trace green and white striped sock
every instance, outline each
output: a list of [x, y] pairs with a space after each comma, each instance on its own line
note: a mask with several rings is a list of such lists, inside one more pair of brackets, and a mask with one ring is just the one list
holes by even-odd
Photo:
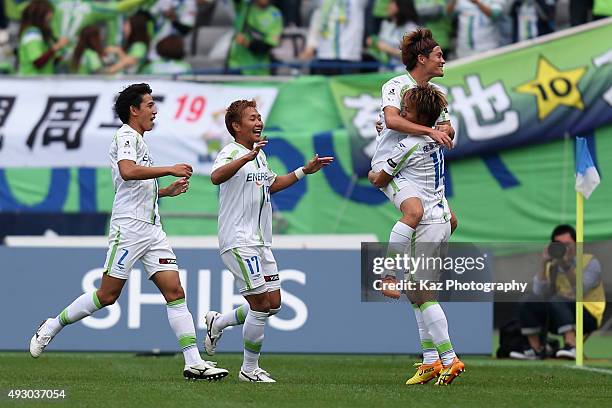
[[167, 313], [169, 322], [178, 340], [179, 345], [183, 353], [186, 365], [195, 365], [201, 362], [202, 360], [197, 347], [196, 332], [192, 316], [187, 307], [185, 299], [181, 298], [167, 303]]
[[423, 355], [423, 364], [432, 364], [436, 362], [439, 357], [438, 352], [435, 346], [423, 319], [422, 313], [418, 305], [412, 304], [415, 315], [419, 332]]
[[65, 326], [76, 322], [92, 314], [96, 311], [102, 308], [98, 299], [96, 292], [84, 293], [76, 299], [69, 305], [54, 319], [50, 321], [45, 325], [46, 327], [47, 334], [54, 336]]
[[244, 372], [251, 372], [257, 368], [258, 368], [258, 361], [264, 337], [264, 330], [266, 321], [270, 313], [249, 310], [243, 326], [243, 340], [244, 344], [243, 361], [241, 369]]
[[448, 330], [448, 325], [446, 317], [440, 305], [434, 301], [423, 303], [420, 307], [425, 324], [433, 340], [433, 342], [436, 348], [444, 366], [450, 365], [456, 356], [449, 337]]
[[240, 325], [244, 323], [247, 315], [249, 311], [249, 305], [250, 304], [246, 303], [231, 311], [222, 314], [214, 320], [214, 325], [215, 329], [220, 331], [224, 329], [229, 326]]

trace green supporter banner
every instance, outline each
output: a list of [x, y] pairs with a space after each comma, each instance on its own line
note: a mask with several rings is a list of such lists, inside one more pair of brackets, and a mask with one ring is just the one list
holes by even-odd
[[[273, 196], [275, 234], [314, 234], [373, 233], [385, 241], [399, 214], [384, 196], [359, 175], [358, 167], [370, 159], [354, 154], [370, 142], [354, 131], [359, 127], [372, 127], [380, 106], [357, 121], [358, 107], [343, 108], [340, 103], [343, 99], [379, 99], [380, 87], [392, 74], [372, 74], [330, 79], [319, 77], [303, 77], [284, 83], [259, 83], [254, 86], [275, 86], [278, 92], [270, 113], [264, 118], [270, 142], [266, 149], [271, 167], [279, 174], [292, 171], [315, 154], [333, 154], [336, 158], [334, 165]], [[459, 220], [459, 227], [453, 236], [453, 241], [546, 241], [553, 227], [559, 223], [573, 223], [575, 219], [574, 166], [573, 134], [571, 130], [503, 146], [498, 150], [490, 146], [483, 153], [467, 152], [447, 161], [446, 184], [449, 201]], [[612, 171], [612, 161], [597, 159], [612, 155], [612, 127], [589, 115], [595, 101], [610, 99], [610, 75], [602, 79], [595, 65], [605, 69], [612, 54], [601, 41], [587, 41], [587, 31], [572, 36], [539, 45], [536, 55], [530, 48], [514, 51], [511, 57], [502, 55], [447, 69], [443, 84], [450, 91], [449, 98], [454, 105], [452, 87], [469, 91], [467, 78], [478, 76], [478, 82], [485, 89], [499, 81], [510, 100], [510, 110], [518, 112], [520, 130], [528, 124], [549, 131], [560, 123], [599, 123], [596, 128], [580, 132], [588, 137], [602, 180], [601, 184], [585, 204], [585, 234], [587, 241], [611, 238], [612, 222], [609, 212], [612, 184], [606, 181]], [[113, 189], [109, 168], [71, 168], [37, 169], [0, 169], [0, 212], [111, 212]], [[213, 235], [217, 233], [218, 188], [212, 185], [208, 176], [198, 174], [192, 178], [189, 193], [180, 197], [160, 199], [160, 208], [166, 231], [172, 235]], [[516, 90], [536, 77], [541, 55], [560, 72], [588, 67], [577, 84], [585, 109], [559, 104], [540, 121], [536, 95]], [[570, 40], [593, 52], [585, 59], [556, 42]], [[460, 143], [468, 137], [462, 117], [451, 104]], [[160, 179], [160, 186], [170, 184], [171, 178]], [[507, 108], [494, 111], [500, 119]], [[499, 61], [493, 70], [490, 60]], [[554, 47], [550, 54], [544, 55], [548, 47]], [[592, 78], [599, 86], [589, 85]]]
[[[434, 78], [433, 82], [441, 86], [447, 95], [451, 120], [456, 131], [455, 148], [444, 154], [449, 159], [488, 154], [521, 146], [542, 143], [564, 137], [566, 133], [577, 135], [589, 133], [594, 129], [612, 123], [612, 47], [602, 38], [612, 38], [612, 18], [606, 23], [584, 28], [573, 34], [557, 35], [549, 41], [528, 43], [490, 57], [447, 65], [444, 78]], [[376, 131], [372, 124], [378, 119], [381, 108], [381, 89], [384, 82], [402, 73], [383, 73], [385, 74], [337, 77], [330, 81], [335, 103], [351, 139], [351, 149], [354, 171], [361, 176], [366, 176], [375, 146]], [[396, 89], [400, 95], [404, 89]]]

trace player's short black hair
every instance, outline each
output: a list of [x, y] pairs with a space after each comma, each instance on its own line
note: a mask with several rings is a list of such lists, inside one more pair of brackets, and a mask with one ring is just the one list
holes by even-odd
[[120, 92], [116, 99], [114, 109], [122, 123], [128, 124], [130, 116], [130, 107], [133, 106], [139, 108], [145, 94], [152, 94], [152, 89], [148, 84], [144, 83], [130, 85]]
[[566, 224], [562, 224], [557, 226], [556, 226], [551, 234], [551, 241], [555, 241], [555, 237], [568, 233], [569, 233], [575, 243], [576, 241], [576, 232], [574, 228], [570, 225]]

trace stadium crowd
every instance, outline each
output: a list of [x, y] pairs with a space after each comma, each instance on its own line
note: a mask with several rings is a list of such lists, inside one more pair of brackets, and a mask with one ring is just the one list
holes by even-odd
[[[188, 72], [262, 75], [295, 72], [327, 75], [403, 68], [400, 60], [399, 45], [402, 35], [418, 26], [429, 27], [448, 59], [466, 57], [600, 18], [612, 15], [612, 0], [231, 0], [66, 0], [4, 0], [0, 5], [0, 73], [24, 75], [75, 74], [175, 74]], [[221, 26], [222, 30], [200, 30], [211, 26]], [[198, 41], [210, 45], [210, 50], [198, 45]]]

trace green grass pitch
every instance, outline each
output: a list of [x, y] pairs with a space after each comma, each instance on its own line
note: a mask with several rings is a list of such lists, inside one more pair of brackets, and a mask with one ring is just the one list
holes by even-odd
[[[319, 406], [370, 407], [481, 407], [532, 407], [580, 406], [607, 407], [612, 403], [612, 361], [588, 361], [588, 370], [573, 369], [571, 363], [562, 361], [526, 362], [493, 359], [486, 357], [465, 357], [466, 371], [449, 387], [436, 387], [432, 383], [422, 386], [405, 386], [404, 381], [413, 370], [414, 357], [395, 355], [301, 355], [263, 354], [260, 364], [278, 380], [278, 384], [256, 384], [240, 383], [237, 378], [242, 356], [238, 354], [219, 354], [216, 358], [220, 366], [230, 370], [230, 376], [219, 382], [187, 381], [182, 378], [182, 356], [140, 357], [127, 353], [72, 353], [48, 352], [36, 361], [24, 352], [0, 352], [0, 406], [50, 406], [183, 407], [187, 406], [210, 407], [312, 407]], [[63, 400], [12, 400], [7, 396], [10, 389], [64, 389], [67, 397]]]

